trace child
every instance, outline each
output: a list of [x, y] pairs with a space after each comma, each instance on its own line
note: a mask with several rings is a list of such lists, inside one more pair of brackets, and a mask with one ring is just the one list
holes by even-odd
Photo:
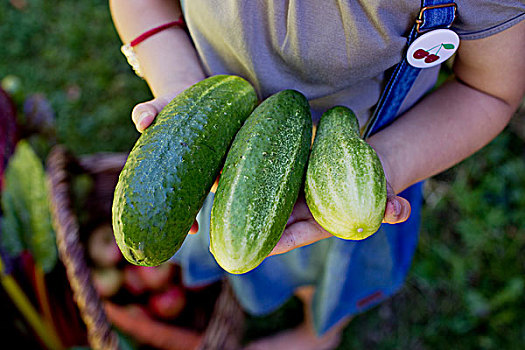
[[[389, 199], [384, 221], [396, 225], [383, 225], [380, 231], [364, 241], [344, 241], [332, 237], [313, 220], [303, 198], [299, 198], [280, 242], [272, 253], [258, 268], [244, 275], [227, 275], [240, 302], [247, 311], [256, 314], [265, 314], [277, 308], [295, 292], [305, 303], [305, 323], [298, 328], [249, 345], [249, 349], [331, 349], [337, 346], [341, 330], [355, 313], [364, 311], [397, 291], [402, 284], [410, 265], [417, 242], [422, 181], [456, 164], [484, 146], [503, 130], [522, 99], [525, 91], [525, 4], [518, 0], [502, 2], [457, 0], [457, 16], [451, 27], [462, 39], [454, 61], [454, 78], [426, 96], [435, 83], [439, 66], [422, 70], [402, 105], [397, 120], [367, 139], [381, 159], [390, 189]], [[261, 99], [279, 91], [290, 88], [301, 91], [310, 101], [313, 120], [317, 122], [322, 112], [335, 105], [345, 105], [355, 111], [362, 126], [366, 124], [380, 96], [391, 68], [401, 61], [408, 34], [421, 9], [418, 1], [271, 1], [196, 0], [179, 2], [171, 0], [114, 0], [110, 2], [115, 26], [125, 44], [148, 30], [175, 20], [183, 14], [188, 31], [178, 26], [172, 26], [153, 35], [134, 47], [141, 71], [156, 98], [134, 107], [131, 118], [140, 132], [148, 127], [161, 109], [175, 96], [186, 88], [210, 75], [233, 74], [244, 77], [254, 85]], [[216, 281], [225, 274], [215, 263], [208, 251], [209, 217], [213, 194], [209, 195], [198, 217], [199, 234], [189, 236], [174, 258], [183, 267], [185, 282], [196, 285]], [[434, 0], [433, 4], [439, 5], [447, 1]]]

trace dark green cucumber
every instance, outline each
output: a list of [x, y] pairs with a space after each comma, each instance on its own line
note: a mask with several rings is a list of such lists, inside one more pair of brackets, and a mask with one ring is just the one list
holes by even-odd
[[359, 128], [357, 118], [349, 108], [339, 106], [330, 109], [323, 114], [320, 120], [308, 163], [305, 184], [305, 198], [308, 206], [315, 220], [325, 229], [339, 238], [354, 240], [360, 240], [368, 237], [378, 230], [382, 222], [386, 204], [386, 182], [381, 162], [376, 153], [359, 135]]
[[211, 213], [210, 236], [210, 250], [220, 266], [230, 273], [239, 274], [247, 272], [257, 267], [272, 250], [281, 237], [303, 182], [312, 138], [312, 124], [308, 100], [300, 93], [293, 90], [284, 90], [266, 99], [254, 110], [236, 136], [228, 153], [216, 193]]
[[113, 227], [116, 241], [122, 253], [128, 261], [134, 264], [148, 266], [158, 265], [167, 260], [179, 249], [194, 221], [221, 168], [231, 141], [257, 103], [256, 93], [251, 85], [242, 78], [234, 76], [217, 75], [204, 80], [189, 88], [175, 98], [159, 113], [154, 122], [139, 138], [131, 151], [119, 178], [115, 191], [113, 205]]

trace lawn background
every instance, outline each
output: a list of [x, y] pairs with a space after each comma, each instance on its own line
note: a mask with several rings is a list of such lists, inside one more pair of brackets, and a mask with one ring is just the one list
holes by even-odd
[[[395, 297], [364, 314], [357, 316], [345, 331], [341, 349], [521, 349], [525, 343], [524, 301], [525, 277], [525, 108], [521, 108], [505, 131], [486, 147], [462, 163], [426, 182], [424, 197], [425, 202], [420, 239], [415, 259], [404, 287]], [[25, 101], [36, 94], [48, 102], [55, 118], [56, 140], [78, 155], [99, 152], [128, 152], [138, 136], [130, 120], [131, 109], [136, 103], [152, 98], [147, 85], [133, 73], [119, 50], [121, 44], [111, 21], [107, 2], [99, 0], [67, 1], [19, 0], [5, 1], [0, 2], [0, 78], [3, 87], [11, 93], [23, 122]], [[291, 314], [301, 311], [297, 303], [292, 301], [268, 317], [247, 319], [247, 337], [256, 337], [288, 326], [298, 319]], [[31, 142], [43, 160], [49, 150], [49, 137], [32, 136]], [[2, 334], [4, 340], [16, 336], [12, 334]]]

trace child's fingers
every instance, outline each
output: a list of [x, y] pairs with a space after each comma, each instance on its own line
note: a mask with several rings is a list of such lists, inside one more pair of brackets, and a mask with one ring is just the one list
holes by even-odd
[[397, 196], [392, 197], [388, 198], [384, 217], [383, 222], [391, 224], [400, 223], [405, 221], [409, 218], [411, 211], [411, 207], [409, 202], [404, 198]]
[[[216, 179], [210, 191], [210, 192], [215, 193], [216, 193], [216, 189], [217, 191], [220, 176], [220, 174]], [[222, 174], [222, 169], [221, 172]]]
[[311, 244], [325, 238], [332, 237], [330, 233], [326, 231], [312, 218], [309, 219], [296, 221], [292, 224], [287, 226], [282, 235], [279, 241], [272, 251], [268, 256], [285, 253], [293, 249]]
[[142, 133], [146, 128], [150, 126], [154, 119], [157, 115], [166, 105], [169, 101], [164, 98], [155, 98], [155, 99], [145, 102], [136, 105], [132, 112], [132, 120], [136, 127], [138, 131]]
[[400, 223], [405, 221], [409, 218], [411, 211], [411, 206], [409, 202], [404, 198], [397, 196], [394, 191], [390, 184], [387, 181], [387, 201], [383, 221], [385, 223], [393, 224]]
[[132, 120], [136, 127], [138, 131], [142, 133], [152, 122], [155, 117], [158, 113], [158, 112], [152, 100], [147, 102], [141, 103], [135, 106], [132, 112]]
[[196, 234], [198, 232], [199, 226], [198, 227], [198, 222], [195, 220], [190, 229], [189, 234]]

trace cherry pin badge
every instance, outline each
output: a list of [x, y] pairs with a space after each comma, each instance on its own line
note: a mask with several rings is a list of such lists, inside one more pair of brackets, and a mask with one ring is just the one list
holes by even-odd
[[417, 68], [428, 68], [440, 64], [452, 56], [456, 51], [459, 45], [459, 37], [454, 31], [447, 29], [438, 29], [426, 33], [414, 40], [407, 50], [407, 59], [409, 64]]

